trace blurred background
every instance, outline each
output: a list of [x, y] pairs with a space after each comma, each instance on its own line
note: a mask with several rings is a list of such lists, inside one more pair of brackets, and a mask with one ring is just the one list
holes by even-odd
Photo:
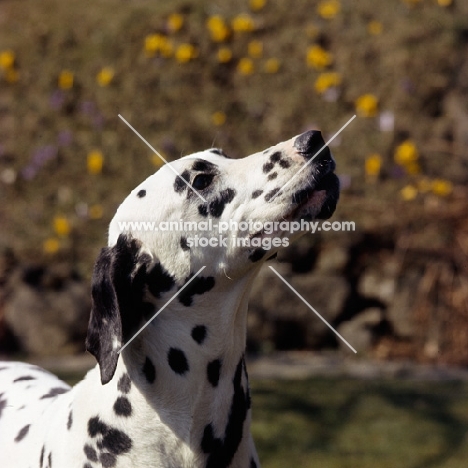
[[[279, 255], [275, 267], [358, 351], [357, 361], [349, 358], [352, 353], [265, 267], [254, 287], [250, 306], [248, 347], [253, 363], [254, 432], [265, 466], [384, 467], [462, 467], [468, 455], [468, 399], [465, 368], [468, 364], [468, 8], [467, 0], [283, 0], [195, 1], [91, 0], [1, 0], [0, 13], [0, 355], [50, 363], [64, 355], [68, 364], [82, 354], [90, 305], [89, 282], [94, 260], [106, 240], [108, 223], [127, 192], [160, 167], [160, 161], [118, 117], [121, 113], [168, 161], [215, 145], [234, 158], [251, 154], [310, 129], [320, 129], [327, 140], [356, 113], [357, 117], [331, 144], [343, 190], [333, 221], [354, 221], [354, 232], [324, 232], [308, 235]], [[65, 367], [61, 372], [73, 380], [72, 369]]]

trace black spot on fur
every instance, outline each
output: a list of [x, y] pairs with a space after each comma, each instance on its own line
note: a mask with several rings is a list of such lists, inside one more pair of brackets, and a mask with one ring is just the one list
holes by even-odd
[[[214, 287], [215, 283], [214, 277], [202, 277], [198, 276], [177, 296], [180, 302], [184, 305], [188, 307], [192, 304], [194, 295], [201, 295], [210, 290]], [[189, 281], [193, 275], [192, 273], [186, 280], [185, 283]]]
[[110, 428], [104, 436], [103, 439], [103, 447], [113, 454], [117, 455], [128, 452], [132, 446], [132, 442], [129, 436], [123, 432], [119, 430], [114, 428]]
[[115, 413], [119, 416], [129, 417], [132, 413], [132, 407], [130, 402], [127, 397], [123, 396], [119, 396], [115, 402], [113, 408]]
[[209, 151], [220, 156], [222, 156], [229, 159], [229, 156], [224, 153], [223, 150], [222, 150], [218, 148], [214, 148]]
[[263, 190], [255, 190], [252, 194], [252, 199], [255, 199], [259, 197], [263, 192]]
[[201, 443], [201, 447], [204, 453], [209, 454], [206, 464], [206, 468], [228, 468], [230, 465], [243, 437], [243, 427], [247, 414], [247, 400], [245, 392], [242, 387], [241, 383], [243, 360], [243, 356], [237, 365], [233, 381], [234, 391], [227, 423], [223, 439], [214, 437], [213, 428], [211, 424], [206, 425], [204, 431]]
[[190, 247], [188, 246], [187, 239], [185, 236], [182, 236], [180, 240], [180, 245], [182, 249], [182, 250], [186, 251], [190, 250]]
[[269, 174], [267, 179], [270, 180], [274, 180], [278, 175], [278, 173], [276, 172]]
[[282, 159], [279, 162], [280, 167], [281, 167], [285, 169], [289, 168], [291, 164], [290, 163], [289, 161]]
[[275, 188], [266, 194], [264, 198], [266, 202], [268, 202], [279, 192], [280, 188]]
[[116, 455], [122, 454], [128, 452], [132, 447], [132, 441], [130, 437], [122, 431], [107, 425], [96, 416], [91, 418], [88, 422], [88, 434], [94, 438], [99, 434], [103, 435], [100, 447], [106, 449], [113, 454]]
[[196, 325], [192, 330], [191, 335], [194, 340], [199, 344], [203, 343], [206, 337], [207, 331], [206, 327], [202, 325]]
[[83, 466], [83, 468], [93, 468], [92, 465], [88, 464], [90, 463], [85, 463]]
[[46, 468], [52, 468], [52, 452], [49, 452], [48, 459], [48, 467]]
[[184, 180], [189, 183], [190, 181], [190, 174], [188, 170], [186, 170], [182, 172], [181, 176], [176, 176], [176, 178], [173, 186], [176, 193], [180, 193], [187, 189], [187, 185], [184, 181]]
[[207, 204], [203, 204], [198, 206], [198, 211], [201, 216], [206, 217], [208, 216], [208, 206]]
[[125, 394], [129, 393], [131, 388], [131, 380], [128, 374], [124, 373], [119, 379], [117, 387], [119, 391]]
[[156, 370], [154, 365], [151, 360], [147, 357], [146, 358], [142, 369], [144, 375], [145, 375], [146, 379], [150, 384], [154, 383], [156, 376]]
[[88, 420], [88, 435], [91, 437], [96, 437], [97, 434], [102, 434], [106, 431], [107, 427], [102, 421], [100, 421], [99, 417], [94, 417]]
[[269, 162], [268, 162], [263, 165], [263, 172], [266, 174], [270, 172], [273, 169], [274, 165], [273, 163]]
[[145, 197], [146, 195], [146, 190], [140, 190], [137, 194], [138, 197], [141, 198]]
[[282, 155], [281, 152], [278, 151], [274, 153], [269, 158], [272, 163], [276, 163], [276, 162], [280, 161]]
[[22, 381], [25, 381], [36, 380], [36, 377], [30, 376], [23, 376], [18, 378], [17, 378], [13, 381], [14, 383]]
[[42, 468], [43, 464], [44, 455], [45, 451], [45, 447], [44, 444], [41, 450], [39, 465], [40, 468]]
[[40, 399], [52, 398], [55, 397], [60, 394], [66, 393], [70, 390], [68, 389], [63, 388], [59, 387], [54, 388], [50, 389], [49, 393], [46, 394], [42, 396], [41, 397]]
[[25, 426], [18, 432], [18, 433], [14, 440], [15, 442], [19, 442], [27, 435], [29, 431], [30, 426], [29, 424]]
[[157, 263], [148, 273], [146, 279], [148, 286], [149, 291], [157, 298], [160, 298], [161, 293], [169, 291], [173, 287], [175, 283], [173, 277], [164, 269], [160, 263]]
[[115, 466], [117, 461], [116, 456], [112, 454], [107, 452], [104, 452], [100, 454], [99, 460], [101, 463], [103, 468], [111, 468]]
[[221, 368], [221, 362], [220, 358], [210, 362], [207, 366], [207, 374], [208, 380], [213, 387], [217, 386], [219, 381]]
[[267, 251], [261, 248], [257, 248], [259, 249], [255, 249], [249, 256], [249, 258], [252, 262], [256, 262], [260, 260], [264, 257], [267, 252]]
[[218, 172], [217, 169], [217, 165], [205, 160], [199, 159], [193, 164], [192, 169], [193, 171], [202, 172]]
[[224, 210], [226, 205], [230, 203], [234, 198], [236, 194], [235, 190], [231, 188], [226, 189], [222, 190], [215, 200], [198, 206], [198, 210], [200, 215], [205, 217], [209, 214], [215, 218], [219, 218], [222, 214]]
[[73, 422], [73, 414], [71, 409], [68, 416], [67, 425], [67, 429], [70, 430], [72, 426]]
[[257, 468], [257, 465], [253, 458], [251, 458], [250, 464], [250, 468]]
[[87, 444], [85, 444], [83, 448], [83, 450], [88, 460], [95, 462], [99, 461], [98, 460], [98, 458], [96, 450], [94, 448]]
[[175, 348], [170, 348], [168, 355], [168, 361], [169, 365], [174, 372], [180, 375], [185, 374], [189, 369], [189, 365], [185, 354], [182, 350]]
[[0, 417], [1, 419], [3, 409], [7, 406], [7, 401], [6, 397], [4, 400], [3, 397], [4, 393], [1, 393], [0, 396]]

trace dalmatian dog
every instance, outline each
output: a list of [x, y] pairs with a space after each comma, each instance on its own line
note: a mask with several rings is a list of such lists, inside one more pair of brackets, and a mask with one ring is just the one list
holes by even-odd
[[[9, 362], [0, 362], [0, 467], [5, 468], [229, 468], [254, 468], [260, 465], [250, 432], [251, 404], [245, 360], [247, 301], [253, 280], [264, 261], [276, 254], [283, 244], [263, 241], [290, 235], [280, 230], [267, 233], [263, 230], [231, 233], [237, 242], [218, 242], [202, 247], [194, 237], [219, 238], [216, 223], [237, 221], [292, 221], [302, 219], [325, 219], [331, 216], [338, 200], [339, 184], [334, 171], [335, 163], [327, 146], [311, 161], [324, 144], [320, 131], [310, 131], [243, 159], [231, 159], [218, 149], [211, 149], [190, 155], [164, 166], [133, 190], [120, 206], [110, 225], [108, 247], [103, 248], [96, 261], [92, 282], [92, 307], [86, 344], [87, 350], [95, 356], [98, 364], [73, 388], [47, 372], [33, 365]], [[197, 222], [194, 230], [162, 229], [163, 223]]]

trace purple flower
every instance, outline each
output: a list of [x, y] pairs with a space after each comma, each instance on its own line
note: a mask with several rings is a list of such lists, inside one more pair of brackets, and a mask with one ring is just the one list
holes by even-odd
[[56, 157], [57, 155], [57, 147], [53, 145], [49, 145], [42, 147], [38, 148], [33, 154], [32, 158], [32, 164], [38, 168], [45, 164], [48, 161]]
[[72, 143], [73, 139], [73, 135], [71, 131], [67, 130], [66, 130], [59, 132], [57, 139], [58, 145], [61, 146], [68, 146]]
[[80, 109], [82, 113], [88, 116], [92, 116], [95, 113], [96, 109], [95, 103], [92, 101], [83, 101], [80, 106]]
[[55, 110], [59, 110], [62, 106], [64, 102], [64, 97], [65, 99], [64, 93], [60, 90], [56, 90], [51, 94], [50, 99], [50, 106]]
[[395, 165], [395, 166], [392, 167], [391, 172], [391, 176], [396, 179], [399, 179], [404, 177], [405, 175], [405, 169], [400, 166]]
[[37, 169], [34, 165], [30, 164], [22, 169], [21, 173], [22, 177], [26, 180], [31, 180], [35, 177], [37, 173]]

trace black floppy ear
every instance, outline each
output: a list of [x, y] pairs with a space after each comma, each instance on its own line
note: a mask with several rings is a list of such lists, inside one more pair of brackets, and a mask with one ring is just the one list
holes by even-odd
[[92, 307], [86, 341], [86, 349], [95, 356], [100, 367], [102, 385], [108, 383], [113, 377], [117, 364], [120, 350], [124, 343], [136, 330], [142, 318], [142, 304], [145, 285], [146, 271], [146, 265], [149, 261], [149, 256], [140, 254], [141, 242], [126, 235], [120, 235], [115, 246], [102, 249], [95, 264], [92, 281]]

